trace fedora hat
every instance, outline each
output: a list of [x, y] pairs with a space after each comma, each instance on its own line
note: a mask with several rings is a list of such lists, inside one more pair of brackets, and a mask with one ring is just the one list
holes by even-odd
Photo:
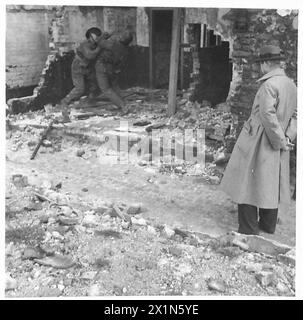
[[255, 60], [255, 62], [280, 60], [284, 60], [285, 58], [283, 51], [277, 46], [271, 45], [267, 45], [260, 48], [260, 52], [258, 56]]

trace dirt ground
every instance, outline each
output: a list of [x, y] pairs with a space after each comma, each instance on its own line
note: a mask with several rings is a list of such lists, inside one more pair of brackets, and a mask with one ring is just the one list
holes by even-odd
[[[28, 129], [23, 132], [13, 131], [7, 141], [6, 166], [6, 182], [7, 204], [16, 199], [15, 204], [7, 206], [6, 216], [6, 268], [13, 282], [12, 289], [6, 291], [8, 297], [32, 296], [139, 295], [212, 295], [216, 294], [231, 295], [294, 295], [294, 269], [262, 254], [247, 252], [235, 247], [227, 249], [219, 245], [218, 238], [233, 230], [237, 230], [237, 214], [236, 207], [225, 194], [217, 190], [217, 184], [212, 184], [202, 175], [193, 175], [163, 172], [156, 166], [135, 163], [116, 165], [100, 163], [98, 147], [76, 138], [54, 136], [49, 138], [53, 145], [60, 143], [60, 149], [42, 147], [34, 161], [29, 160], [32, 150], [27, 144], [30, 137], [36, 135], [35, 130]], [[78, 223], [62, 227], [59, 219], [62, 215], [62, 206], [51, 206], [47, 201], [41, 202], [42, 208], [27, 209], [23, 202], [28, 197], [32, 203], [38, 203], [37, 198], [33, 197], [33, 188], [54, 189], [54, 185], [60, 185], [59, 193], [67, 199], [68, 206], [76, 208]], [[295, 202], [293, 201], [290, 209], [279, 212], [279, 224], [275, 235], [263, 235], [291, 246], [295, 245]], [[134, 219], [134, 223], [130, 224], [96, 209], [103, 206], [110, 208], [115, 204], [122, 206], [133, 203], [140, 204], [141, 211]], [[70, 266], [56, 267], [38, 262], [34, 259], [52, 257], [54, 253], [70, 256], [74, 264]], [[170, 230], [179, 229], [189, 231], [193, 234], [204, 234], [202, 238], [183, 237], [163, 230], [164, 225]], [[11, 176], [19, 174], [27, 177], [29, 186], [21, 188], [13, 185]], [[257, 272], [270, 272], [275, 275], [270, 284], [261, 282]], [[113, 126], [112, 117], [98, 121], [104, 130]], [[16, 138], [23, 140], [23, 145], [15, 151]], [[86, 224], [80, 219], [90, 216], [93, 222]], [[47, 244], [53, 253], [49, 255], [42, 247]], [[79, 157], [76, 152], [81, 149], [87, 157]], [[34, 254], [25, 255], [26, 249], [34, 249]]]

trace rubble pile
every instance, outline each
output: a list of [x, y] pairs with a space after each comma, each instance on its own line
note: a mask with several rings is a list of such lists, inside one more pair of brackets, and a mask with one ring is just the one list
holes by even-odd
[[[137, 87], [126, 90], [125, 95], [132, 94], [128, 99], [129, 113], [123, 116], [120, 111], [110, 110], [112, 106], [97, 107], [100, 116], [87, 115], [87, 108], [72, 108], [71, 116], [73, 125], [79, 127], [79, 132], [84, 129], [104, 118], [118, 120], [129, 120], [136, 126], [142, 127], [148, 133], [154, 129], [168, 129], [176, 138], [177, 144], [179, 139], [183, 139], [184, 130], [193, 129], [195, 135], [198, 128], [205, 130], [205, 166], [203, 169], [200, 164], [186, 162], [180, 163], [175, 159], [175, 164], [167, 164], [163, 159], [159, 166], [159, 171], [165, 173], [174, 173], [180, 175], [201, 175], [212, 184], [219, 184], [224, 168], [230, 156], [235, 140], [236, 119], [229, 111], [228, 106], [224, 103], [212, 108], [207, 100], [201, 103], [191, 102], [183, 98], [180, 93], [177, 100], [178, 106], [176, 114], [172, 117], [167, 117], [167, 90], [159, 89], [151, 90]], [[27, 147], [33, 151], [45, 127], [49, 124], [51, 117], [61, 113], [50, 105], [46, 105], [44, 110], [22, 114], [12, 115], [7, 118], [10, 123], [18, 123], [18, 130], [7, 130], [7, 138], [13, 139], [12, 151], [17, 151], [21, 148]], [[39, 152], [46, 153], [60, 152], [62, 144], [62, 135], [55, 134], [44, 140]], [[139, 161], [139, 165], [145, 166], [151, 163], [151, 156], [147, 154]], [[189, 145], [197, 146], [197, 137], [185, 142]], [[58, 123], [55, 128], [69, 127]], [[77, 103], [81, 105], [86, 98], [82, 98]], [[85, 117], [79, 121], [82, 110]]]
[[156, 225], [142, 217], [142, 212], [147, 209], [140, 203], [107, 202], [99, 199], [94, 202], [85, 202], [78, 196], [61, 192], [62, 183], [55, 181], [45, 181], [39, 186], [29, 184], [30, 179], [20, 174], [11, 177], [6, 196], [6, 295], [10, 297], [32, 297], [133, 295], [272, 295], [293, 296], [295, 292], [294, 281], [294, 254], [290, 254], [291, 248], [254, 236], [248, 237], [234, 233], [218, 238], [212, 238], [204, 234], [195, 233], [165, 225]]

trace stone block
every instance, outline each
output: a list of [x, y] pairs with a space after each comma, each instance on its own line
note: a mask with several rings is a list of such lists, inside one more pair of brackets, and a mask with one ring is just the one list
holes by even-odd
[[277, 257], [278, 261], [282, 262], [283, 263], [288, 265], [295, 266], [296, 263], [295, 248], [293, 248], [285, 254], [279, 254]]
[[242, 243], [246, 246], [248, 251], [262, 253], [273, 256], [277, 257], [279, 255], [284, 255], [291, 250], [293, 248], [273, 240], [267, 239], [261, 236], [251, 235], [246, 235], [240, 234], [236, 232], [231, 232], [234, 237], [233, 242], [238, 241], [236, 242]]

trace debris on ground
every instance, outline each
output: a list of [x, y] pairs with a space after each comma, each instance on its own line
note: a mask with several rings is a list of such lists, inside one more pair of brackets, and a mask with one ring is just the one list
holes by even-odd
[[[6, 192], [6, 293], [8, 297], [123, 296], [159, 295], [163, 296], [182, 295], [295, 296], [295, 248], [261, 237], [249, 237], [232, 232], [220, 237], [199, 233], [185, 227], [156, 222], [146, 216], [145, 212], [157, 212], [156, 201], [147, 206], [140, 197], [127, 202], [118, 198], [124, 190], [115, 189], [115, 197], [107, 198], [102, 192], [98, 200], [90, 196], [93, 190], [100, 186], [90, 184], [88, 179], [97, 179], [93, 161], [106, 160], [123, 160], [123, 155], [110, 148], [109, 137], [119, 138], [130, 134], [129, 147], [136, 148], [154, 129], [169, 130], [175, 137], [175, 145], [181, 144], [180, 139], [185, 129], [205, 129], [205, 164], [192, 161], [181, 161], [175, 155], [155, 161], [149, 151], [143, 152], [140, 159], [129, 157], [130, 164], [117, 178], [110, 175], [106, 181], [100, 180], [99, 184], [111, 183], [115, 186], [123, 183], [137, 194], [149, 188], [175, 214], [176, 208], [182, 210], [186, 221], [186, 214], [194, 208], [183, 204], [177, 195], [173, 197], [162, 190], [169, 188], [168, 178], [174, 182], [193, 177], [187, 196], [191, 199], [195, 186], [206, 184], [208, 188], [213, 190], [220, 180], [231, 153], [230, 149], [235, 139], [236, 120], [225, 103], [212, 108], [209, 102], [193, 103], [179, 96], [177, 112], [172, 118], [167, 116], [167, 90], [149, 90], [141, 88], [131, 88], [135, 94], [127, 98], [128, 112], [124, 115], [119, 111], [104, 105], [93, 112], [82, 107], [80, 103], [71, 110], [71, 123], [56, 123], [41, 146], [30, 171], [23, 171], [41, 136], [49, 124], [50, 115], [43, 110], [10, 116], [7, 162], [18, 164], [19, 171], [8, 177]], [[64, 156], [62, 163], [51, 162], [52, 170], [61, 169], [59, 179], [50, 180], [39, 176], [41, 172], [35, 172], [34, 165], [41, 157], [60, 155]], [[128, 180], [133, 168], [140, 168], [145, 183], [139, 185]], [[74, 160], [85, 170], [76, 170], [76, 179], [72, 180], [69, 174]], [[126, 131], [118, 125], [121, 120], [132, 123]], [[197, 138], [191, 137], [187, 142], [197, 151]], [[73, 185], [76, 180], [77, 192], [66, 191], [65, 185]], [[19, 153], [27, 155], [25, 163], [16, 160]], [[209, 220], [212, 214], [205, 209], [205, 214]], [[61, 150], [68, 146], [67, 155]], [[59, 112], [51, 108], [54, 114]]]
[[[173, 228], [166, 225], [156, 225], [140, 216], [141, 203], [123, 203], [109, 204], [98, 207], [88, 203], [83, 203], [78, 199], [84, 210], [73, 209], [71, 204], [62, 206], [58, 205], [52, 206], [47, 201], [41, 202], [42, 206], [41, 210], [12, 215], [7, 212], [10, 228], [6, 230], [6, 295], [10, 297], [61, 296], [152, 295], [274, 295], [293, 296], [295, 292], [295, 267], [280, 260], [281, 254], [291, 256], [292, 248], [258, 237], [252, 237], [231, 233], [218, 238], [200, 235], [178, 228]], [[14, 197], [17, 202], [24, 199], [25, 190], [18, 188], [18, 192], [14, 192]], [[30, 194], [37, 188], [33, 185], [27, 186], [26, 194]], [[127, 223], [125, 216], [127, 212], [131, 214], [131, 223]], [[117, 210], [121, 216], [109, 213]], [[239, 243], [249, 244], [246, 248]], [[16, 188], [12, 183], [10, 188]], [[269, 250], [270, 244], [274, 250]]]

